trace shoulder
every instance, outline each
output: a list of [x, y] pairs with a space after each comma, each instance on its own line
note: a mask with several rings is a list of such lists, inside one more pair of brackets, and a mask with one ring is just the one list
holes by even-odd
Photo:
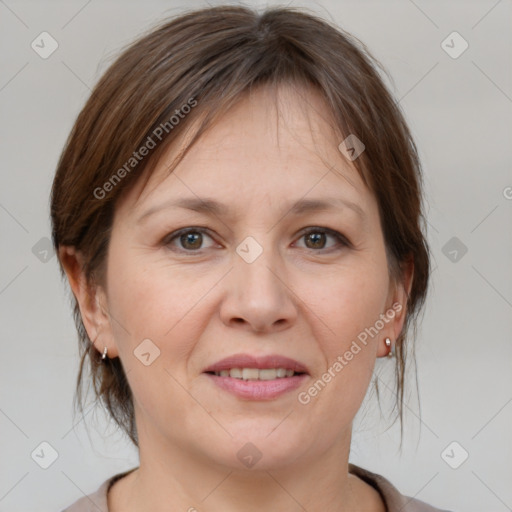
[[349, 464], [349, 472], [357, 476], [375, 488], [381, 495], [383, 500], [386, 505], [388, 512], [450, 512], [443, 509], [436, 508], [422, 501], [401, 494], [387, 479], [380, 475], [367, 470], [353, 464]]
[[110, 487], [119, 479], [138, 468], [133, 468], [133, 469], [117, 474], [109, 478], [102, 483], [97, 490], [92, 493], [82, 497], [60, 512], [108, 512], [107, 494]]

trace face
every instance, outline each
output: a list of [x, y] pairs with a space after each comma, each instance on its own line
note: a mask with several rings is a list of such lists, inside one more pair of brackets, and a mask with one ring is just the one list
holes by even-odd
[[[376, 358], [386, 353], [384, 338], [397, 339], [404, 318], [404, 290], [391, 284], [376, 200], [351, 164], [336, 148], [341, 141], [333, 132], [327, 107], [313, 91], [306, 91], [310, 108], [291, 90], [281, 88], [278, 100], [266, 89], [260, 89], [231, 109], [197, 142], [171, 174], [166, 172], [176, 147], [163, 156], [145, 188], [138, 184], [117, 204], [108, 255], [106, 281], [99, 296], [110, 316], [97, 322], [98, 346], [108, 346], [109, 357], [120, 356], [133, 394], [141, 449], [160, 455], [162, 447], [222, 465], [242, 468], [245, 455], [262, 455], [259, 468], [274, 468], [315, 459], [331, 448], [347, 446], [354, 417], [368, 388]], [[321, 208], [313, 200], [327, 203]]]

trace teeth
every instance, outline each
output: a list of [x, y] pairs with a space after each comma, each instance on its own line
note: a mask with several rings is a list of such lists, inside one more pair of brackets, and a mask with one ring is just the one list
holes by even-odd
[[228, 377], [246, 380], [272, 380], [278, 378], [292, 377], [295, 373], [292, 369], [279, 368], [275, 369], [271, 368], [266, 369], [246, 368], [231, 368], [233, 369], [215, 372], [215, 375], [223, 377]]
[[254, 368], [246, 368], [242, 369], [242, 376], [243, 380], [256, 379], [260, 378], [259, 377], [259, 370]]
[[259, 370], [259, 379], [262, 380], [272, 380], [277, 378], [277, 370], [275, 369], [263, 369]]

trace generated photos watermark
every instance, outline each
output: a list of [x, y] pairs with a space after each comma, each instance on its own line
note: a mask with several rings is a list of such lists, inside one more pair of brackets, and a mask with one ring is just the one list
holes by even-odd
[[133, 152], [131, 157], [101, 186], [94, 189], [93, 194], [96, 199], [101, 200], [119, 184], [125, 176], [131, 172], [158, 144], [163, 139], [166, 134], [170, 133], [180, 122], [198, 103], [194, 98], [189, 98], [186, 104], [182, 105], [179, 109], [175, 109], [174, 114], [165, 122], [158, 125], [146, 139], [144, 143], [137, 150]]
[[366, 328], [358, 334], [357, 340], [353, 340], [351, 346], [343, 354], [338, 356], [333, 364], [305, 391], [299, 392], [298, 397], [299, 403], [306, 405], [311, 402], [311, 399], [317, 396], [349, 363], [362, 349], [361, 345], [366, 346], [369, 340], [369, 335], [373, 339], [385, 326], [385, 325], [395, 318], [396, 314], [402, 310], [402, 305], [396, 301], [385, 313], [381, 313], [378, 320], [370, 327]]

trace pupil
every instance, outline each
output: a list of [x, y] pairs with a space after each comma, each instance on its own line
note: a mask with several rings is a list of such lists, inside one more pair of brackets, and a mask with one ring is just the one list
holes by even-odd
[[[186, 246], [190, 243], [189, 247], [192, 248], [197, 248], [202, 244], [197, 244], [197, 240], [199, 243], [201, 239], [201, 235], [197, 233], [196, 234], [192, 233], [188, 233], [184, 235], [182, 235], [182, 242], [185, 241], [184, 246]], [[194, 246], [194, 242], [196, 242], [196, 243]]]
[[[308, 235], [309, 240], [313, 240], [314, 247], [318, 247], [318, 242], [324, 241], [323, 240], [324, 233], [312, 233]], [[324, 245], [320, 243], [319, 245], [321, 246]]]

